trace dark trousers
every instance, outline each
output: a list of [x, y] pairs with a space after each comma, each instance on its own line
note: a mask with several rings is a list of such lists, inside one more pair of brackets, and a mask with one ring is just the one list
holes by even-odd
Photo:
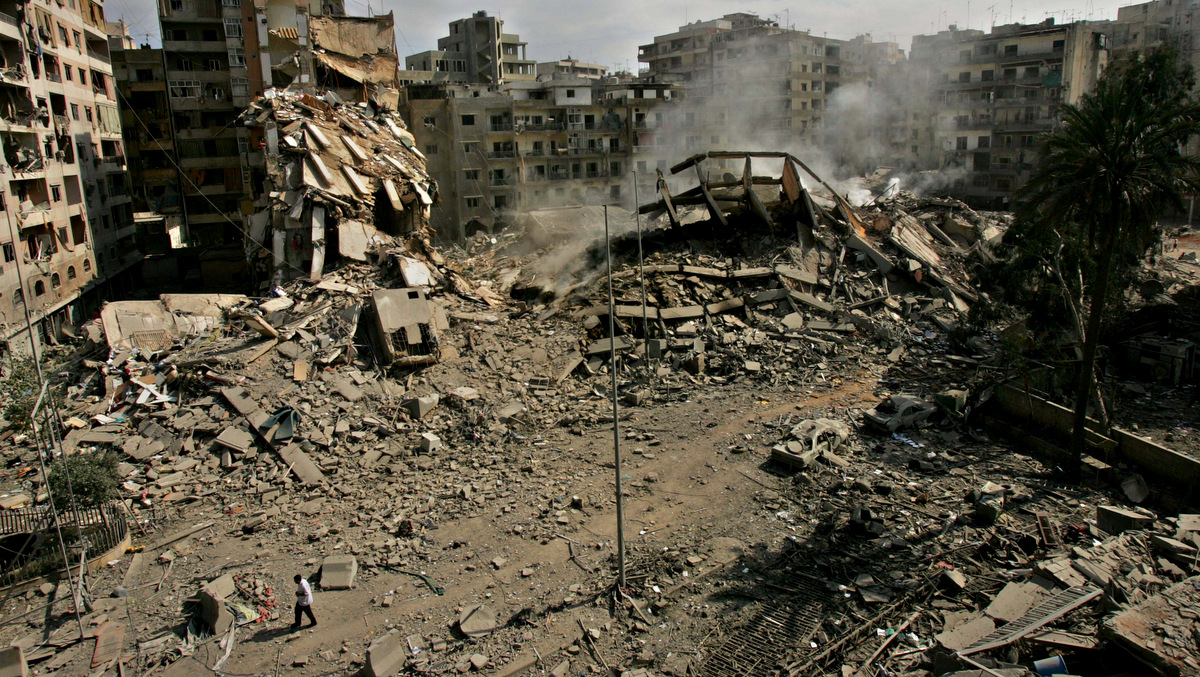
[[295, 606], [295, 620], [294, 625], [298, 626], [301, 624], [302, 614], [307, 615], [308, 618], [313, 625], [318, 624], [313, 613], [310, 605], [302, 605], [298, 603]]

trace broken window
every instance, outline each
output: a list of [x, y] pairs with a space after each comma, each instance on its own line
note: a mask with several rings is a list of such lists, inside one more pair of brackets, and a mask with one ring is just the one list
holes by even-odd
[[1052, 47], [1052, 51], [1058, 53], [1065, 51], [1065, 40], [1054, 40]]
[[464, 197], [465, 206], [471, 209], [478, 208], [480, 203], [480, 197]]
[[246, 67], [247, 64], [244, 50], [240, 48], [230, 48], [228, 51], [228, 55], [230, 67]]
[[475, 115], [461, 115], [461, 126], [471, 126], [475, 125]]
[[477, 181], [479, 178], [479, 169], [468, 169], [464, 171], [464, 179], [468, 181]]

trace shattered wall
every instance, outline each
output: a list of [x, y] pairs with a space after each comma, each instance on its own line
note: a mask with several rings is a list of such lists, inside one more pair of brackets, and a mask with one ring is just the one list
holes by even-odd
[[[247, 251], [260, 280], [280, 281], [303, 275], [319, 281], [327, 262], [340, 254], [362, 261], [367, 251], [396, 237], [428, 237], [429, 210], [437, 194], [437, 184], [426, 174], [424, 157], [416, 148], [403, 120], [394, 113], [377, 112], [369, 106], [346, 105], [331, 91], [323, 97], [286, 92], [253, 102], [243, 117], [247, 126], [264, 128], [267, 140], [267, 188], [254, 213], [246, 217]], [[361, 224], [359, 229], [341, 229], [344, 220]], [[341, 232], [355, 237], [354, 241], [341, 242]]]

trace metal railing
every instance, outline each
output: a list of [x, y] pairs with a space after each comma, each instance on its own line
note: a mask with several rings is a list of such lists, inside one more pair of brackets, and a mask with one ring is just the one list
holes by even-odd
[[[28, 534], [31, 540], [31, 548], [12, 559], [0, 574], [0, 585], [8, 586], [64, 568], [61, 553], [54, 538], [48, 536], [37, 541], [40, 535], [55, 528], [55, 515], [45, 507], [31, 507], [0, 512], [0, 536], [7, 537]], [[62, 508], [57, 520], [68, 547], [77, 557], [82, 549], [86, 550], [85, 558], [89, 561], [107, 553], [121, 543], [128, 534], [128, 523], [122, 506], [115, 502], [102, 506], [73, 510]], [[78, 566], [78, 559], [70, 565]]]
[[46, 79], [51, 82], [60, 83], [64, 82], [62, 76], [56, 73], [46, 72]]
[[15, 26], [19, 27], [20, 25], [18, 19], [12, 16], [5, 13], [0, 13], [0, 22], [6, 23]]
[[87, 51], [88, 55], [94, 58], [106, 61], [110, 58], [106, 55], [102, 54], [96, 50], [95, 50], [88, 46]]
[[516, 150], [502, 150], [498, 151], [494, 150], [487, 153], [487, 157], [490, 159], [516, 158]]

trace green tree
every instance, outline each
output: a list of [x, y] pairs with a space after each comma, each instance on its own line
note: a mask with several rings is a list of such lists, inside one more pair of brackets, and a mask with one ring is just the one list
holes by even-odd
[[1200, 132], [1200, 108], [1190, 93], [1195, 80], [1190, 67], [1179, 65], [1175, 50], [1168, 48], [1149, 55], [1140, 55], [1112, 64], [1100, 79], [1094, 92], [1082, 97], [1078, 104], [1061, 106], [1062, 124], [1045, 137], [1036, 171], [1018, 193], [1017, 221], [1011, 239], [1025, 252], [1043, 258], [1049, 282], [1063, 290], [1069, 314], [1073, 315], [1082, 346], [1076, 389], [1069, 475], [1077, 480], [1080, 475], [1088, 401], [1094, 386], [1094, 363], [1108, 298], [1126, 290], [1130, 272], [1159, 236], [1154, 224], [1166, 208], [1182, 209], [1183, 193], [1197, 188], [1198, 159], [1185, 153], [1187, 140]]
[[15, 431], [23, 431], [29, 423], [33, 407], [40, 390], [40, 386], [35, 364], [31, 358], [13, 356], [6, 367], [3, 379], [0, 385], [3, 391], [0, 395], [0, 400], [4, 401], [3, 416]]
[[120, 480], [118, 471], [119, 457], [113, 452], [100, 452], [98, 453], [77, 453], [55, 459], [49, 469], [48, 485], [55, 498], [56, 506], [60, 512], [67, 510], [71, 507], [70, 498], [73, 493], [77, 504], [80, 508], [97, 507], [119, 498], [119, 490]]

